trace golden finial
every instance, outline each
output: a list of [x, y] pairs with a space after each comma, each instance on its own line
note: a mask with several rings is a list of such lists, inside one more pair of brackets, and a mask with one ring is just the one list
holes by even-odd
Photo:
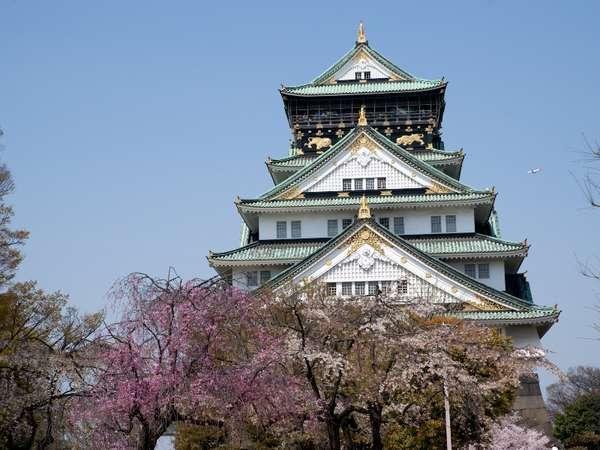
[[366, 37], [363, 21], [360, 21], [358, 29], [357, 38], [357, 44], [365, 43], [367, 42]]
[[358, 126], [367, 126], [366, 109], [365, 105], [362, 105], [360, 109], [358, 121]]
[[369, 219], [371, 218], [371, 214], [370, 209], [367, 203], [366, 197], [364, 194], [361, 199], [360, 205], [358, 213], [358, 219]]

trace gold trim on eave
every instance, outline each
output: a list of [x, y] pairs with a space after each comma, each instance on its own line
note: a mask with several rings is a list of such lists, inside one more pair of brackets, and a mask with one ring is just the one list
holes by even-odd
[[365, 195], [363, 195], [361, 199], [359, 210], [357, 215], [358, 219], [370, 219], [371, 217], [371, 213]]

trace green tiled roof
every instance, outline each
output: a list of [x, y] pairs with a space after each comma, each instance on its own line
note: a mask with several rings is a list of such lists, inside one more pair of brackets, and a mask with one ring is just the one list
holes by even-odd
[[214, 253], [210, 255], [211, 261], [272, 261], [294, 263], [307, 257], [316, 251], [327, 242], [323, 240], [306, 241], [283, 242], [279, 241], [275, 242], [259, 241], [231, 251], [220, 253]]
[[[425, 151], [412, 153], [414, 157], [422, 161], [432, 164], [439, 163], [450, 160], [450, 161], [464, 158], [464, 154], [462, 151], [450, 152], [446, 152], [441, 150], [434, 149]], [[272, 159], [267, 163], [274, 168], [291, 169], [301, 168], [308, 165], [315, 160], [316, 156], [299, 155], [278, 159]]]
[[313, 160], [312, 163], [304, 167], [288, 178], [261, 196], [260, 199], [272, 199], [276, 197], [287, 190], [292, 188], [313, 175], [316, 171], [346, 148], [346, 145], [350, 143], [363, 133], [410, 166], [426, 175], [437, 182], [453, 190], [460, 192], [471, 192], [475, 190], [463, 184], [429, 164], [420, 160], [406, 150], [391, 141], [383, 135], [369, 126], [353, 128], [354, 129], [336, 143], [328, 150]]
[[281, 93], [285, 95], [304, 96], [330, 96], [349, 95], [372, 94], [389, 93], [412, 92], [429, 90], [441, 87], [445, 85], [445, 80], [432, 80], [419, 79], [407, 81], [373, 81], [364, 83], [356, 82], [346, 82], [342, 83], [318, 85], [310, 84], [281, 88]]
[[350, 50], [324, 72], [317, 77], [311, 82], [314, 84], [320, 84], [327, 81], [332, 76], [359, 52], [363, 51], [372, 57], [403, 80], [415, 80], [414, 76], [397, 66], [378, 52], [372, 48], [366, 43], [358, 43]]
[[[284, 87], [280, 90], [283, 95], [306, 96], [321, 96], [344, 95], [389, 93], [398, 92], [409, 92], [426, 90], [443, 87], [447, 83], [442, 79], [434, 80], [420, 79], [415, 77], [394, 64], [366, 43], [359, 43], [323, 73], [308, 84], [296, 86]], [[331, 77], [359, 52], [364, 52], [392, 72], [399, 79], [394, 81], [384, 81], [372, 80], [368, 82], [353, 82], [331, 83]]]
[[[418, 194], [383, 196], [367, 196], [367, 201], [370, 206], [392, 207], [409, 205], [412, 206], [419, 206], [434, 205], [440, 203], [447, 203], [455, 205], [462, 204], [491, 204], [494, 202], [495, 194], [491, 192], [482, 192], [453, 193], [443, 194]], [[237, 205], [240, 210], [290, 208], [302, 208], [321, 207], [340, 208], [349, 207], [356, 208], [360, 203], [362, 197], [316, 197], [312, 198], [307, 198], [287, 200], [240, 199]]]
[[301, 168], [308, 165], [315, 160], [316, 156], [298, 155], [280, 159], [274, 159], [267, 162], [268, 165], [279, 168]]
[[463, 319], [472, 320], [497, 321], [504, 323], [509, 323], [513, 321], [517, 322], [521, 322], [525, 320], [529, 321], [533, 321], [537, 320], [545, 322], [549, 320], [556, 320], [561, 312], [556, 309], [551, 307], [532, 306], [532, 308], [521, 311], [465, 311], [452, 313], [452, 315]]
[[[402, 237], [420, 250], [431, 255], [444, 258], [461, 257], [466, 257], [485, 254], [492, 256], [525, 256], [528, 248], [524, 243], [506, 241], [478, 234], [445, 235], [424, 237], [404, 236]], [[309, 256], [328, 242], [325, 238], [315, 240], [261, 241], [250, 244], [237, 249], [221, 253], [211, 253], [211, 261], [218, 262], [234, 261], [239, 262], [266, 261], [285, 263], [297, 262]]]
[[507, 241], [492, 237], [479, 234], [472, 234], [470, 235], [455, 236], [449, 235], [412, 238], [408, 237], [407, 240], [417, 248], [425, 253], [439, 255], [458, 255], [487, 253], [500, 254], [505, 253], [525, 256], [529, 247], [524, 243]]
[[422, 161], [430, 163], [438, 163], [450, 160], [460, 159], [461, 161], [464, 157], [464, 152], [461, 150], [453, 152], [448, 152], [435, 149], [413, 153], [412, 153], [416, 158]]

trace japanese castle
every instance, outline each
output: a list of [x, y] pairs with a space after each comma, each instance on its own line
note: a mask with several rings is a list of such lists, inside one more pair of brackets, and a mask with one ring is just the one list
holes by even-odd
[[[462, 150], [446, 151], [441, 135], [447, 80], [417, 78], [389, 61], [369, 45], [361, 22], [354, 47], [311, 83], [295, 86], [282, 86], [280, 91], [292, 135], [292, 145], [287, 156], [265, 161], [274, 186], [258, 198], [239, 198], [234, 201], [243, 223], [239, 249], [209, 254], [208, 262], [221, 276], [239, 289], [269, 289], [275, 291], [290, 283], [323, 282], [331, 295], [352, 296], [386, 294], [416, 299], [424, 290], [437, 300], [456, 304], [456, 316], [502, 329], [519, 346], [540, 345], [540, 339], [559, 318], [558, 308], [534, 304], [528, 281], [520, 269], [529, 249], [528, 241], [511, 241], [502, 238], [495, 206], [496, 190], [472, 188], [459, 181], [465, 156]], [[515, 407], [539, 425], [547, 420], [537, 380], [523, 386]]]

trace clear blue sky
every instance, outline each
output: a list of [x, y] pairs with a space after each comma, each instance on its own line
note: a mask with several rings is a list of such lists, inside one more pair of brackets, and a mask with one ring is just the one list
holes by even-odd
[[[561, 320], [543, 340], [561, 368], [579, 364], [600, 364], [600, 349], [590, 324], [599, 317], [591, 312], [600, 284], [581, 278], [576, 261], [600, 254], [600, 211], [588, 208], [570, 172], [581, 170], [582, 133], [599, 140], [600, 1], [541, 1], [397, 2], [265, 2], [51, 1], [0, 0], [0, 126], [5, 130], [3, 158], [16, 176], [15, 222], [32, 232], [19, 278], [39, 280], [41, 287], [70, 293], [73, 302], [86, 311], [103, 307], [107, 290], [117, 278], [135, 270], [163, 276], [171, 264], [185, 277], [212, 275], [205, 258], [209, 249], [226, 250], [238, 245], [239, 220], [232, 202], [236, 195], [253, 196], [267, 189], [271, 183], [264, 164], [265, 157], [286, 155], [289, 136], [278, 88], [280, 83], [299, 84], [310, 80], [354, 45], [357, 22], [364, 19], [370, 44], [405, 69], [421, 77], [445, 76], [449, 81], [443, 136], [449, 149], [464, 147], [467, 154], [462, 180], [477, 188], [496, 186], [503, 236], [512, 240], [528, 239], [533, 246], [525, 265], [537, 304], [560, 304]], [[542, 167], [540, 175], [526, 175], [529, 167]]]

